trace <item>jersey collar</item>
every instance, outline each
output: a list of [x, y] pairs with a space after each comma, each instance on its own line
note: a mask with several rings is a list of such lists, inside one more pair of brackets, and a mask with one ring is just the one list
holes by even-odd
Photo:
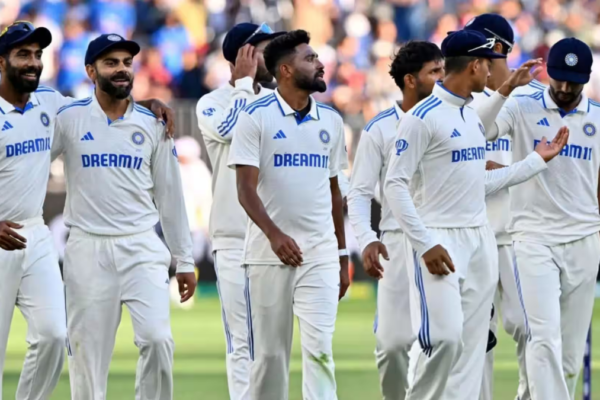
[[404, 112], [401, 108], [399, 103], [396, 101], [394, 101], [394, 108], [397, 116], [399, 117], [404, 114]]
[[17, 113], [23, 114], [29, 110], [40, 104], [39, 100], [33, 91], [30, 95], [29, 100], [23, 109], [16, 107], [12, 104], [5, 100], [4, 98], [0, 97], [0, 115], [4, 114], [8, 114], [14, 111], [19, 112]]
[[283, 116], [287, 116], [292, 115], [296, 118], [297, 123], [300, 124], [307, 121], [311, 119], [316, 120], [320, 120], [317, 104], [313, 96], [308, 96], [311, 103], [311, 108], [308, 114], [304, 118], [303, 120], [298, 120], [297, 116], [297, 112], [286, 103], [284, 99], [280, 95], [277, 88], [274, 92], [278, 105]]
[[581, 113], [585, 114], [589, 112], [590, 108], [590, 100], [582, 91], [580, 103], [572, 111], [567, 113], [560, 108], [553, 100], [549, 92], [550, 88], [549, 87], [544, 90], [542, 97], [542, 103], [545, 109], [557, 110], [561, 113], [561, 117], [564, 117], [566, 115], [576, 113]]
[[[98, 102], [97, 98], [95, 94], [95, 89], [92, 95], [91, 112], [92, 115], [104, 119], [109, 124], [111, 122], [106, 114]], [[128, 119], [133, 111], [134, 103], [132, 96], [128, 96], [129, 103], [126, 111], [122, 118], [118, 118], [121, 120]]]
[[457, 107], [462, 107], [469, 104], [473, 99], [472, 95], [468, 97], [470, 98], [465, 98], [458, 95], [452, 92], [445, 88], [441, 82], [437, 82], [433, 89], [433, 95], [448, 103]]

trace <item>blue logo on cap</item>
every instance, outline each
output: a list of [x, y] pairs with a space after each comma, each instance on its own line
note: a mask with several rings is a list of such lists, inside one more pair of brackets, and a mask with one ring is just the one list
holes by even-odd
[[50, 124], [50, 119], [48, 115], [46, 113], [42, 112], [40, 116], [41, 124], [42, 122], [43, 126], [48, 127]]
[[578, 57], [574, 53], [570, 53], [565, 56], [565, 62], [568, 66], [572, 67], [578, 64]]
[[134, 134], [133, 132], [132, 139], [133, 143], [137, 145], [141, 145], [144, 143], [145, 139], [143, 134], [139, 132], [135, 132]]
[[596, 127], [591, 123], [586, 123], [583, 128], [584, 133], [588, 136], [591, 136], [595, 135], [596, 131]]

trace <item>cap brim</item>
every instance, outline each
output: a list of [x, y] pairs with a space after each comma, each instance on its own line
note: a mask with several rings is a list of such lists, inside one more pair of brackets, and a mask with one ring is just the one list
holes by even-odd
[[490, 59], [506, 59], [508, 55], [506, 55], [499, 53], [494, 52], [490, 50], [486, 49], [485, 51], [471, 53], [470, 55], [476, 57]]
[[13, 41], [10, 46], [13, 47], [20, 44], [25, 43], [38, 43], [42, 49], [48, 47], [52, 41], [52, 36], [50, 31], [46, 28], [42, 27], [39, 27], [29, 32], [17, 40]]
[[549, 76], [553, 79], [558, 81], [569, 82], [579, 84], [585, 84], [589, 82], [590, 78], [590, 74], [580, 73], [571, 71], [567, 71], [560, 69], [549, 67], [547, 67], [547, 72]]
[[285, 34], [288, 32], [282, 31], [278, 32], [276, 32], [269, 34], [264, 33], [260, 33], [254, 36], [248, 43], [249, 44], [253, 45], [253, 46], [261, 42], [268, 40], [272, 40], [277, 37]]
[[98, 52], [96, 57], [92, 60], [90, 60], [90, 64], [94, 62], [99, 58], [106, 54], [108, 52], [114, 50], [124, 50], [129, 52], [132, 56], [136, 56], [140, 52], [141, 48], [136, 42], [127, 40], [118, 41], [112, 42], [103, 48]]

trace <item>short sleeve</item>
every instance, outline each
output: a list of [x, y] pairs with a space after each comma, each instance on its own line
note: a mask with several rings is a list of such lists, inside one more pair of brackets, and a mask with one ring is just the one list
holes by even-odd
[[235, 169], [236, 165], [246, 165], [260, 168], [260, 139], [261, 135], [260, 128], [251, 116], [247, 112], [243, 111], [239, 114], [239, 119], [234, 128], [234, 135], [235, 139], [232, 143], [229, 156], [228, 165], [230, 168]]
[[337, 129], [338, 131], [336, 135], [336, 141], [331, 148], [330, 153], [330, 162], [329, 166], [330, 172], [330, 179], [338, 175], [340, 171], [348, 168], [348, 159], [347, 150], [345, 142], [345, 135], [344, 128], [342, 123], [340, 123]]

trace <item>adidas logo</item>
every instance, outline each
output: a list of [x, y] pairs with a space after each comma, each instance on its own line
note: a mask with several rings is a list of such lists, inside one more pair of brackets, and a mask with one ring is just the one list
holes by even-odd
[[451, 135], [451, 138], [460, 137], [461, 135], [455, 128]]
[[547, 118], [545, 118], [541, 119], [538, 123], [537, 121], [537, 125], [546, 126], [550, 126], [548, 121]]
[[286, 137], [286, 135], [282, 132], [284, 131], [280, 130], [273, 136], [273, 139], [285, 139]]
[[91, 133], [92, 132], [87, 132], [81, 139], [81, 141], [93, 141], [94, 139], [94, 138]]
[[7, 121], [6, 121], [3, 126], [1, 131], [5, 131], [10, 129], [14, 127]]

